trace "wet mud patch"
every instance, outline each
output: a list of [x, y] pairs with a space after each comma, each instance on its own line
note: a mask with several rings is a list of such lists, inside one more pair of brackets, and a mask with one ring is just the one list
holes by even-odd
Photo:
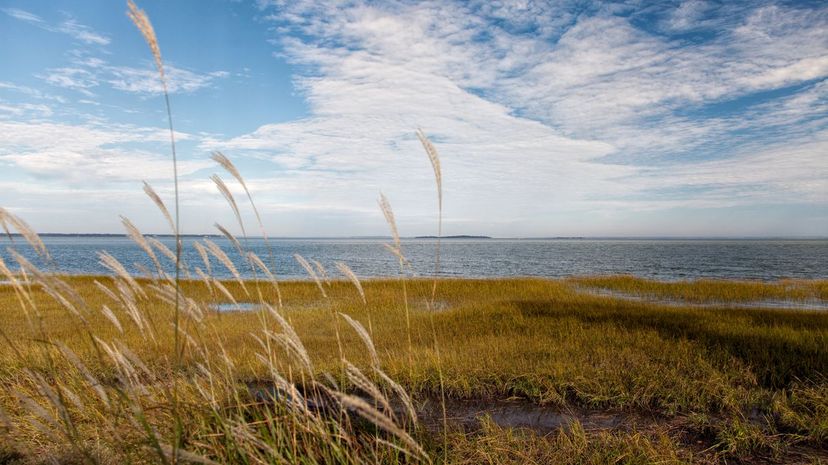
[[[445, 399], [446, 421], [449, 427], [460, 427], [467, 431], [473, 431], [479, 428], [482, 419], [487, 418], [501, 428], [525, 428], [544, 434], [563, 428], [567, 428], [577, 421], [587, 431], [606, 431], [619, 429], [630, 430], [651, 425], [662, 420], [655, 417], [608, 411], [594, 411], [539, 405], [524, 399], [500, 400], [467, 400]], [[430, 430], [441, 430], [443, 423], [442, 405], [439, 398], [428, 398], [418, 403], [418, 413], [423, 424]]]

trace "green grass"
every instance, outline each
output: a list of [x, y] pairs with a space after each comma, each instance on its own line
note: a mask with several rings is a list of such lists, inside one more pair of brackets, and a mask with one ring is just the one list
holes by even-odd
[[[546, 436], [500, 428], [485, 421], [473, 436], [450, 433], [445, 451], [441, 432], [421, 428], [415, 435], [435, 459], [456, 463], [515, 463], [527, 453], [538, 463], [608, 463], [621, 456], [623, 463], [712, 463], [735, 459], [789, 462], [793, 449], [806, 448], [805, 457], [825, 457], [828, 436], [828, 312], [668, 307], [587, 295], [577, 290], [586, 280], [513, 279], [509, 280], [442, 280], [438, 284], [439, 311], [426, 310], [431, 281], [408, 281], [412, 348], [410, 355], [400, 281], [364, 281], [367, 306], [348, 282], [324, 284], [329, 299], [323, 299], [313, 282], [282, 282], [284, 311], [309, 353], [315, 377], [330, 372], [348, 390], [353, 390], [341, 375], [336, 333], [338, 328], [344, 357], [368, 373], [370, 360], [361, 340], [333, 310], [349, 315], [373, 330], [372, 337], [385, 372], [406, 387], [415, 399], [439, 398], [441, 374], [446, 397], [485, 401], [520, 397], [535, 404], [622, 415], [633, 413], [658, 419], [647, 431], [563, 429]], [[68, 382], [73, 392], [89, 391], [72, 366], [61, 361], [41, 340], [61, 341], [78, 353], [98, 379], [115, 387], [117, 369], [97, 356], [80, 321], [37, 288], [31, 291], [41, 315], [27, 321], [10, 286], [0, 288], [0, 311], [6, 335], [14, 335], [14, 344], [0, 347], [0, 405], [12, 419], [10, 434], [19, 449], [56, 453], [54, 443], [25, 421], [32, 416], [12, 393], [28, 392], [32, 398], [40, 398], [31, 373]], [[168, 378], [172, 342], [171, 307], [150, 296], [139, 303], [155, 330], [155, 342], [143, 335], [124, 313], [92, 285], [93, 277], [66, 278], [88, 304], [90, 330], [103, 341], [120, 340], [161, 380]], [[205, 358], [194, 351], [199, 346], [215, 360], [224, 349], [234, 368], [221, 383], [239, 392], [239, 382], [270, 379], [269, 368], [255, 356], [262, 351], [252, 334], [262, 332], [261, 312], [208, 313], [201, 323], [184, 323], [197, 343], [183, 354], [183, 370], [195, 378]], [[234, 445], [210, 443], [228, 425], [216, 421], [209, 407], [187, 404], [188, 447], [221, 460], [230, 460]], [[307, 431], [297, 456], [313, 452], [317, 462], [359, 463], [358, 456], [391, 463], [401, 458], [368, 446], [325, 442]], [[95, 408], [77, 409], [79, 438], [115, 457], [139, 453], [144, 445], [137, 438], [129, 450], [96, 426]], [[715, 282], [716, 300], [740, 299], [746, 288], [757, 289], [759, 296], [782, 292], [781, 298], [794, 298], [801, 288], [824, 288], [826, 282], [801, 282], [795, 290], [772, 283]], [[635, 279], [636, 285], [669, 295], [674, 284], [692, 295], [711, 295], [709, 282], [659, 284]], [[204, 302], [224, 300], [197, 282], [185, 282], [184, 294]], [[300, 373], [301, 367], [283, 351], [275, 349], [273, 365], [283, 373]], [[163, 430], [169, 412], [162, 402], [146, 413], [150, 422]], [[94, 310], [107, 303], [124, 327], [124, 335]], [[280, 430], [268, 432], [271, 444], [283, 442], [283, 450], [298, 449]], [[244, 404], [245, 392], [219, 396], [228, 405]], [[268, 425], [266, 414], [254, 409], [240, 414]], [[224, 283], [240, 301], [244, 293], [237, 282]], [[272, 287], [262, 285], [265, 301], [276, 302]], [[183, 386], [183, 399], [198, 398], [190, 386]], [[255, 284], [245, 285], [254, 296]], [[279, 331], [269, 319], [265, 324]]]

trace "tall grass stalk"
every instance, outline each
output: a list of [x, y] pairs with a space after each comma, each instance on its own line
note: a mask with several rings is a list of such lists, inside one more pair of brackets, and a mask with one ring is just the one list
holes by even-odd
[[[175, 258], [175, 302], [173, 327], [174, 325], [174, 350], [175, 370], [181, 370], [181, 353], [179, 337], [181, 289], [180, 288], [182, 244], [180, 234], [180, 209], [178, 169], [174, 129], [167, 80], [157, 38], [153, 27], [148, 17], [144, 11], [138, 8], [132, 0], [128, 0], [128, 15], [145, 39], [152, 53], [162, 86], [168, 121], [171, 153], [173, 166], [174, 200], [174, 210], [175, 224], [174, 233], [176, 245]], [[173, 381], [173, 407], [176, 412], [174, 416], [176, 424], [175, 433], [175, 440], [173, 444], [173, 457], [176, 462], [178, 448], [182, 434], [182, 427], [180, 418], [178, 414], [178, 389], [175, 375]]]
[[397, 258], [399, 262], [400, 272], [400, 277], [402, 285], [404, 307], [406, 322], [406, 331], [408, 346], [409, 376], [413, 379], [413, 348], [410, 311], [408, 299], [407, 281], [405, 273], [405, 268], [406, 259], [402, 251], [401, 242], [394, 214], [390, 203], [384, 194], [380, 192], [380, 197], [378, 203], [391, 232], [393, 244], [385, 245]]
[[432, 284], [431, 305], [433, 308], [436, 296], [437, 278], [440, 272], [441, 245], [442, 229], [443, 205], [442, 174], [441, 165], [439, 155], [435, 147], [422, 130], [423, 129], [417, 129], [417, 136], [426, 152], [434, 172], [438, 202], [438, 214], [437, 237], [435, 259], [435, 275]]
[[432, 283], [432, 290], [429, 308], [430, 312], [429, 316], [437, 365], [440, 390], [443, 433], [443, 441], [444, 461], [447, 461], [448, 447], [448, 427], [444, 378], [441, 357], [434, 320], [437, 281], [440, 271], [440, 260], [442, 229], [443, 203], [442, 174], [439, 154], [434, 146], [422, 130], [418, 129], [417, 136], [428, 156], [434, 172], [438, 201], [438, 216], [437, 237], [435, 259], [435, 274]]

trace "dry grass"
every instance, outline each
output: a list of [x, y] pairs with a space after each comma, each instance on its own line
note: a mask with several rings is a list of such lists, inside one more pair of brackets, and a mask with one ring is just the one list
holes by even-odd
[[[711, 453], [732, 458], [779, 450], [803, 444], [819, 450], [828, 442], [828, 314], [811, 312], [673, 308], [582, 295], [568, 282], [530, 279], [511, 280], [441, 280], [440, 295], [450, 309], [437, 313], [427, 310], [431, 281], [408, 281], [412, 305], [407, 319], [398, 281], [362, 281], [366, 302], [349, 281], [333, 281], [323, 299], [314, 282], [282, 282], [284, 324], [270, 318], [271, 351], [265, 354], [266, 337], [260, 336], [262, 316], [259, 312], [216, 313], [205, 309], [201, 323], [192, 322], [184, 328], [196, 342], [183, 353], [185, 385], [206, 382], [204, 367], [212, 373], [213, 391], [225, 393], [209, 403], [238, 406], [250, 401], [244, 387], [250, 381], [275, 383], [271, 371], [320, 380], [328, 373], [339, 373], [341, 365], [328, 298], [347, 319], [366, 325], [370, 314], [373, 323], [372, 350], [366, 350], [366, 331], [341, 331], [342, 357], [368, 374], [378, 364], [418, 399], [439, 397], [442, 371], [446, 395], [451, 398], [500, 399], [519, 396], [536, 403], [618, 412], [643, 412], [665, 418], [694, 418], [682, 433], [703, 436], [714, 452], [691, 459], [686, 458], [692, 451], [681, 434], [673, 434], [667, 448], [660, 437], [649, 433], [636, 439], [661, 454], [666, 450], [690, 460], [710, 460]], [[39, 288], [31, 291], [46, 331], [27, 324], [11, 287], [0, 290], [7, 334], [17, 334], [15, 347], [0, 351], [0, 377], [5, 381], [4, 392], [22, 392], [34, 399], [44, 399], [29, 371], [47, 377], [51, 369], [79, 395], [91, 390], [73, 365], [59, 360], [59, 349], [49, 349], [38, 340], [60, 340], [80, 358], [94, 377], [104, 382], [108, 393], [118, 386], [119, 368], [97, 357], [80, 321]], [[171, 320], [171, 307], [152, 295], [150, 281], [139, 281], [150, 297], [139, 306], [156, 332], [155, 343], [147, 339], [135, 322], [93, 283], [93, 278], [77, 277], [66, 281], [94, 309], [108, 304], [125, 329], [123, 334], [107, 318], [88, 318], [98, 339], [128, 346], [158, 380], [167, 377], [172, 331], [158, 323]], [[466, 462], [472, 442], [451, 434], [445, 447], [422, 430], [413, 434], [433, 456], [440, 456], [444, 447], [448, 461]], [[183, 282], [182, 293], [196, 302], [223, 300], [211, 294], [204, 282]], [[621, 444], [627, 432], [589, 433], [589, 454], [596, 454], [607, 441]], [[20, 408], [17, 397], [4, 397], [3, 406], [18, 425], [33, 414]], [[197, 408], [187, 414], [193, 444], [202, 444], [208, 425], [193, 426], [190, 422], [205, 415]], [[560, 454], [560, 441], [532, 441], [547, 454]], [[29, 426], [13, 434], [29, 442], [44, 435]], [[239, 300], [245, 295], [240, 285], [233, 280], [223, 284]], [[205, 403], [199, 392], [181, 394], [185, 404]], [[217, 459], [227, 459], [213, 445], [196, 451]], [[351, 394], [365, 391], [350, 381], [340, 388]], [[276, 306], [276, 292], [268, 287], [263, 299]], [[372, 379], [393, 397], [393, 389], [378, 376]], [[514, 434], [483, 429], [481, 442], [489, 435]], [[293, 345], [276, 343], [280, 334], [287, 334]], [[120, 278], [96, 278], [110, 287]], [[439, 363], [435, 351], [435, 337], [442, 353]], [[292, 353], [306, 353], [307, 364]], [[95, 443], [106, 442], [106, 438], [93, 435]], [[403, 333], [410, 330], [411, 348]]]

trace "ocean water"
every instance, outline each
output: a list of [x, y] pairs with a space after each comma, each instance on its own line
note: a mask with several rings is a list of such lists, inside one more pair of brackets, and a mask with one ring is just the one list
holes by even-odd
[[[828, 279], [828, 240], [706, 240], [582, 239], [447, 239], [442, 241], [440, 275], [447, 277], [503, 277], [520, 276], [563, 277], [577, 275], [629, 274], [652, 279], [671, 280], [706, 278], [772, 280], [784, 278]], [[332, 276], [336, 276], [335, 261], [346, 262], [359, 277], [397, 276], [400, 270], [397, 258], [382, 245], [387, 241], [376, 239], [278, 239], [270, 241], [274, 273], [282, 279], [304, 279], [308, 276], [292, 256], [297, 253], [309, 260], [318, 260]], [[40, 260], [20, 237], [12, 242], [6, 237], [0, 238], [0, 256], [9, 265], [16, 263], [7, 249], [11, 246], [46, 271], [74, 274], [107, 274], [108, 270], [99, 263], [98, 252], [105, 250], [123, 263], [130, 272], [140, 274], [138, 264], [151, 269], [152, 264], [143, 251], [128, 238], [117, 236], [46, 236], [44, 241], [52, 257], [51, 263]], [[434, 275], [436, 239], [412, 239], [403, 241], [403, 251], [410, 263], [407, 273], [422, 276]], [[253, 277], [249, 267], [226, 238], [211, 237], [227, 254], [245, 277]], [[190, 268], [205, 267], [192, 243], [202, 238], [185, 237], [183, 259]], [[270, 265], [268, 248], [262, 239], [249, 239], [246, 246]], [[230, 277], [230, 272], [213, 257], [211, 263], [215, 276]], [[159, 257], [168, 271], [175, 270], [172, 262], [159, 253]], [[174, 239], [160, 236], [160, 241], [174, 250]]]

